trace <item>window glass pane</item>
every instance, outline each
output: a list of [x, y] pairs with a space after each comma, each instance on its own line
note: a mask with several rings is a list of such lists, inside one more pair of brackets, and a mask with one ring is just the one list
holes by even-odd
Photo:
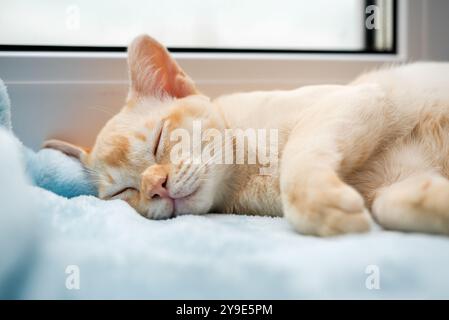
[[123, 46], [128, 44], [133, 37], [141, 33], [146, 33], [155, 37], [170, 47], [195, 48], [282, 49], [305, 50], [364, 50], [364, 1], [356, 0], [166, 0], [116, 0], [112, 1], [90, 0], [3, 0], [0, 12], [0, 43], [12, 45]]

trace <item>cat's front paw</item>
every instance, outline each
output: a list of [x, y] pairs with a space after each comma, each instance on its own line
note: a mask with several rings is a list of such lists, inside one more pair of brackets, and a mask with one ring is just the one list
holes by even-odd
[[299, 233], [306, 234], [324, 236], [333, 236], [348, 233], [359, 233], [369, 231], [372, 224], [372, 220], [367, 209], [365, 207], [363, 198], [355, 189], [341, 181], [336, 174], [329, 174], [324, 176], [320, 175], [312, 179], [306, 184], [294, 184], [289, 188], [283, 189], [283, 201], [284, 215], [292, 224]]

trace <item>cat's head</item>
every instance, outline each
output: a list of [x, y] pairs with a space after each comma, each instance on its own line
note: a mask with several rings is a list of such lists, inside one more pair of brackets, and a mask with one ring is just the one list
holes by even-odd
[[99, 197], [103, 199], [124, 199], [141, 214], [149, 218], [161, 219], [188, 213], [199, 214], [208, 212], [213, 204], [213, 196], [218, 188], [223, 171], [219, 166], [208, 163], [193, 163], [191, 155], [181, 155], [173, 150], [180, 143], [171, 139], [174, 130], [181, 129], [192, 136], [193, 124], [200, 121], [203, 129], [211, 128], [224, 129], [223, 120], [214, 109], [209, 99], [199, 93], [193, 82], [170, 55], [164, 46], [148, 36], [140, 36], [134, 40], [128, 49], [128, 61], [130, 80], [130, 87], [126, 104], [118, 114], [108, 121], [97, 137], [95, 144], [90, 151], [68, 143], [56, 140], [48, 140], [43, 146], [60, 150], [79, 159], [91, 174], [98, 187]]

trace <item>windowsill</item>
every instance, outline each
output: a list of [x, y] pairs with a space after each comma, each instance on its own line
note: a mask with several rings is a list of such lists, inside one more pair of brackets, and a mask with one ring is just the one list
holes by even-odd
[[[272, 83], [275, 88], [280, 83], [295, 86], [307, 84], [330, 83], [336, 82], [341, 83], [349, 81], [361, 73], [380, 67], [384, 64], [399, 63], [407, 60], [400, 54], [331, 54], [287, 53], [173, 53], [174, 57], [190, 76], [199, 84], [240, 83]], [[75, 83], [98, 83], [127, 82], [126, 52], [0, 52], [0, 77], [7, 83], [46, 83], [50, 82]]]
[[[7, 53], [3, 51], [0, 55], [0, 76], [8, 87], [14, 109], [14, 126], [16, 132], [26, 145], [38, 149], [43, 140], [53, 137], [65, 139], [81, 145], [91, 146], [99, 128], [123, 105], [128, 88], [126, 53], [34, 52]], [[291, 89], [306, 85], [323, 84], [343, 84], [349, 82], [360, 74], [387, 64], [404, 61], [399, 55], [328, 54], [247, 54], [175, 53], [174, 56], [185, 70], [194, 80], [200, 91], [212, 98], [229, 92], [281, 89]]]

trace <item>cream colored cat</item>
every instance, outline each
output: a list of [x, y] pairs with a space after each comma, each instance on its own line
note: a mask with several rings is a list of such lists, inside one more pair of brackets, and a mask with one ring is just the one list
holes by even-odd
[[[299, 233], [323, 236], [369, 231], [371, 223], [370, 214], [384, 228], [399, 230], [449, 234], [449, 63], [418, 63], [365, 74], [348, 85], [307, 86], [296, 90], [241, 93], [222, 96], [212, 101], [200, 93], [163, 46], [148, 36], [139, 36], [129, 47], [129, 67], [131, 84], [126, 106], [102, 128], [91, 151], [57, 140], [49, 140], [44, 146], [58, 149], [80, 159], [86, 168], [93, 173], [102, 199], [123, 199], [145, 217], [159, 219], [185, 214], [202, 214], [213, 212], [285, 216]], [[174, 142], [169, 139], [170, 132], [179, 127], [191, 131], [193, 120], [201, 120], [204, 129], [215, 128], [222, 131], [228, 128], [279, 129], [280, 169], [272, 175], [260, 175], [260, 164], [245, 164], [223, 165], [212, 163], [193, 164], [187, 158], [175, 165], [170, 159], [170, 151]]]

